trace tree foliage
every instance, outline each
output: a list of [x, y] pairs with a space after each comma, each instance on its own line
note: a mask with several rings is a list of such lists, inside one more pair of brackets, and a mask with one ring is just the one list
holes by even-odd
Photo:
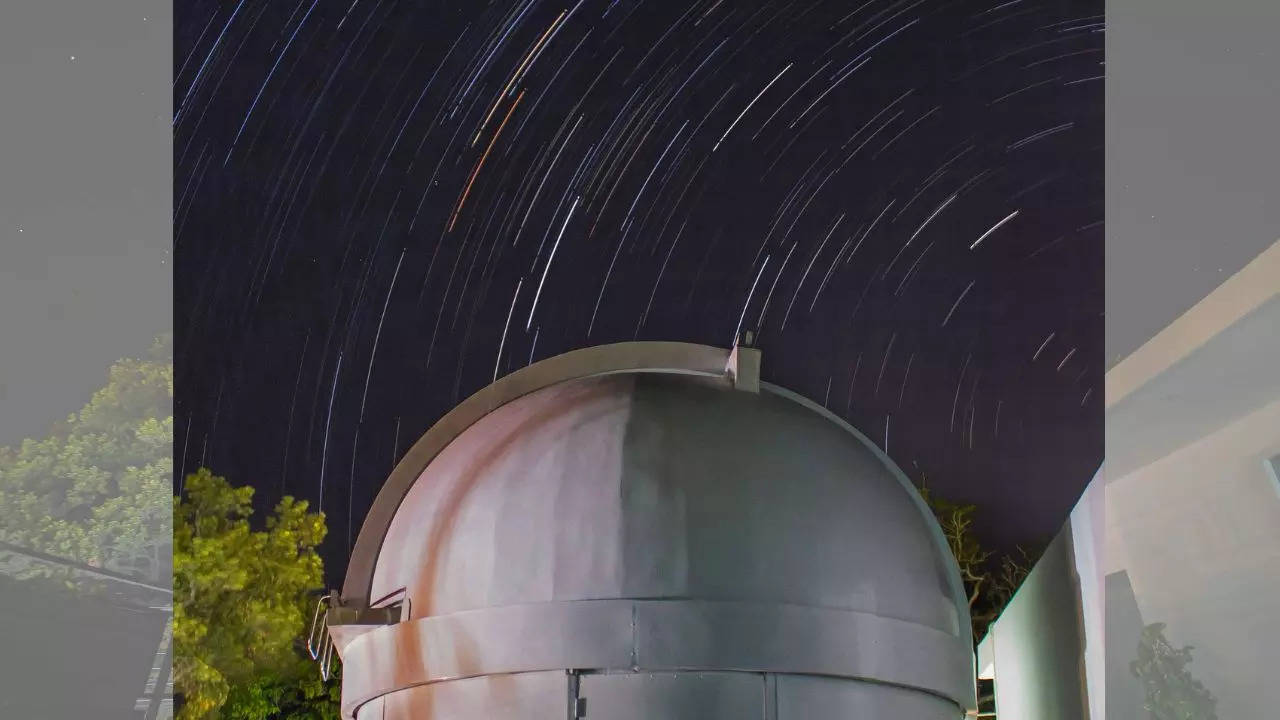
[[1035, 556], [1020, 545], [1012, 553], [999, 556], [983, 547], [974, 532], [974, 522], [977, 506], [970, 504], [955, 503], [934, 495], [926, 486], [919, 489], [924, 500], [934, 513], [958, 565], [967, 596], [975, 645], [984, 637], [990, 625], [998, 617], [1028, 574], [1035, 561]]
[[17, 448], [0, 448], [0, 540], [94, 566], [162, 581], [167, 562], [163, 556], [171, 535], [170, 502], [172, 479], [172, 411], [173, 379], [170, 335], [158, 337], [146, 359], [122, 359], [110, 368], [107, 384], [78, 412], [70, 415], [42, 440], [26, 440]]
[[174, 689], [183, 697], [179, 720], [327, 720], [337, 717], [337, 685], [321, 683], [316, 667], [298, 650], [313, 610], [306, 594], [323, 583], [323, 564], [315, 549], [327, 533], [323, 514], [308, 512], [308, 503], [284, 497], [259, 531], [251, 527], [253, 487], [236, 487], [204, 468], [186, 477], [183, 497], [174, 499]]
[[[250, 527], [253, 488], [234, 487], [203, 469], [188, 477], [183, 498], [173, 498], [173, 378], [171, 336], [160, 336], [144, 358], [120, 360], [109, 369], [106, 385], [80, 410], [56, 425], [44, 439], [28, 439], [17, 448], [0, 448], [0, 540], [100, 568], [132, 574], [163, 585], [169, 578], [168, 551], [173, 550], [175, 689], [185, 702], [181, 711], [183, 720], [332, 720], [338, 717], [338, 685], [323, 682], [298, 648], [311, 610], [304, 593], [322, 584], [322, 563], [314, 550], [326, 534], [322, 515], [307, 512], [307, 503], [284, 498], [259, 532]], [[39, 563], [24, 565], [12, 558], [5, 563], [6, 575], [31, 575], [21, 583], [5, 578], [11, 592], [41, 592], [50, 581], [60, 585], [72, 575]], [[78, 594], [43, 596], [61, 602], [73, 602]]]
[[229, 695], [221, 716], [223, 720], [335, 720], [339, 717], [340, 685], [335, 681], [323, 682], [314, 666], [308, 665], [306, 674], [300, 675], [261, 674], [248, 683], [233, 688]]
[[1165, 623], [1153, 623], [1143, 628], [1139, 641], [1137, 659], [1130, 664], [1131, 673], [1142, 681], [1146, 694], [1144, 706], [1152, 720], [1217, 720], [1216, 699], [1186, 668], [1192, 661], [1192, 647], [1175, 648], [1164, 636]]

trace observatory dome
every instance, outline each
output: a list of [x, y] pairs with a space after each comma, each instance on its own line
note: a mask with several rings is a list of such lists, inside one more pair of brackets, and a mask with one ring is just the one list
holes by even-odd
[[[635, 717], [685, 717], [672, 709], [702, 707], [690, 717], [738, 717], [731, 698], [774, 694], [774, 718], [816, 717], [821, 708], [857, 709], [915, 718], [957, 717], [972, 704], [972, 660], [968, 613], [954, 564], [934, 520], [906, 479], [876, 447], [829, 412], [789, 392], [735, 376], [727, 351], [685, 345], [710, 367], [729, 361], [729, 372], [691, 372], [678, 366], [554, 374], [484, 400], [491, 409], [465, 420], [448, 417], [427, 450], [402, 462], [399, 498], [380, 522], [372, 512], [361, 539], [379, 522], [381, 541], [368, 557], [366, 605], [398, 605], [396, 624], [362, 632], [334, 632], [344, 663], [344, 711], [377, 707], [376, 718], [409, 717], [429, 707], [433, 717], [508, 717], [474, 698], [492, 696], [483, 683], [504, 676], [517, 703], [524, 718], [538, 695], [564, 718], [562, 683], [588, 708], [585, 717], [624, 717], [600, 706], [620, 704], [648, 708]], [[524, 686], [551, 670], [551, 690]], [[628, 686], [623, 676], [652, 681]]]

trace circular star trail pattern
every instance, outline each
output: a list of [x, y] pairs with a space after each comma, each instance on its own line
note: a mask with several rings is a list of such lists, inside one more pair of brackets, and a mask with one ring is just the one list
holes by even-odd
[[292, 493], [324, 508], [332, 532], [324, 550], [336, 579], [364, 514], [395, 461], [438, 417], [497, 376], [574, 348], [636, 338], [726, 345], [751, 330], [763, 352], [763, 377], [823, 403], [881, 445], [919, 483], [983, 507], [986, 538], [1000, 546], [1051, 537], [1101, 460], [1103, 19], [1099, 0], [768, 2], [592, 0], [453, 4], [383, 0], [272, 2], [182, 3], [175, 35], [176, 464], [182, 473], [201, 465], [257, 488], [264, 505]]

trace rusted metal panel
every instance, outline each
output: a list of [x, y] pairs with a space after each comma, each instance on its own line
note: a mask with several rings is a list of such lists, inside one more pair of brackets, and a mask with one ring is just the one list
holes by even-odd
[[[568, 680], [564, 671], [487, 676], [435, 683], [406, 689], [383, 698], [383, 716], [374, 720], [565, 720], [568, 716]], [[362, 712], [357, 720], [365, 720]]]
[[352, 641], [343, 651], [343, 706], [354, 706], [373, 698], [420, 684], [463, 677], [578, 668], [626, 668], [632, 666], [632, 609], [629, 602], [582, 602], [495, 608], [407, 622], [370, 631]]

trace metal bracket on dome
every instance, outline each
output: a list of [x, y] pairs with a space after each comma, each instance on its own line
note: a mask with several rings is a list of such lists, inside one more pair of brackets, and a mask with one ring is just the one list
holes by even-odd
[[333, 659], [335, 648], [334, 628], [353, 629], [368, 629], [400, 623], [408, 619], [409, 603], [407, 598], [402, 598], [397, 602], [388, 605], [372, 608], [359, 605], [346, 605], [336, 591], [331, 591], [318, 599], [307, 639], [307, 650], [312, 660], [318, 662], [322, 680], [327, 681], [332, 677]]
[[401, 622], [405, 619], [405, 611], [407, 605], [398, 605], [375, 608], [365, 608], [341, 606], [332, 607], [325, 613], [325, 625], [329, 627], [340, 625], [346, 626], [357, 625], [379, 626], [395, 624]]
[[760, 382], [761, 350], [751, 347], [753, 336], [749, 330], [731, 350], [725, 369], [725, 373], [733, 384], [736, 389], [754, 393], [760, 393]]

